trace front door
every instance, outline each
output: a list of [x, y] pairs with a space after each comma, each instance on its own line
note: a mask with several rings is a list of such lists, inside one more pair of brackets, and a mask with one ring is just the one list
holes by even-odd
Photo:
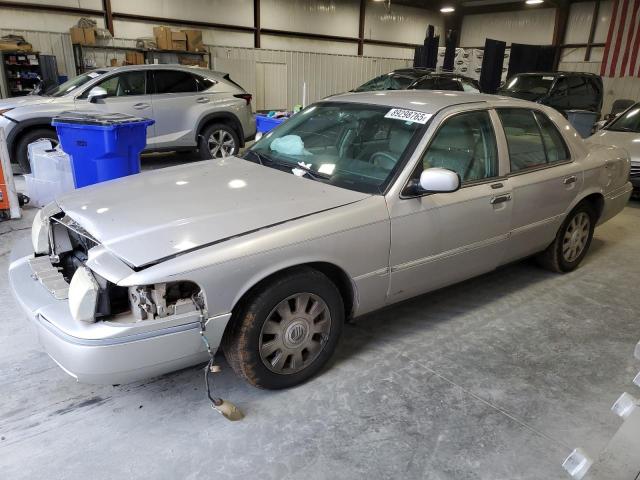
[[[154, 113], [148, 87], [147, 75], [145, 71], [126, 71], [108, 77], [96, 85], [84, 91], [75, 101], [76, 110], [87, 111], [98, 111], [108, 113], [121, 113], [144, 118], [154, 119]], [[107, 98], [97, 100], [95, 103], [90, 103], [87, 99], [90, 89], [100, 87], [107, 91]], [[155, 135], [155, 125], [147, 127], [147, 144], [152, 143]]]
[[510, 181], [500, 176], [500, 164], [494, 127], [495, 113], [482, 109], [453, 114], [445, 119], [429, 144], [414, 174], [417, 179], [423, 169], [434, 167], [446, 168], [458, 172], [462, 181], [462, 189], [451, 193], [427, 194], [398, 200], [391, 205], [391, 244], [390, 261], [391, 273], [388, 302], [391, 303], [450, 284], [493, 269], [501, 263], [510, 228], [512, 202]]

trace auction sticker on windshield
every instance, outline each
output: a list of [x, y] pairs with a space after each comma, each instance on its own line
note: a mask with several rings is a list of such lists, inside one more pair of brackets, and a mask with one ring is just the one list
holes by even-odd
[[424, 124], [430, 119], [432, 115], [426, 113], [410, 110], [395, 108], [389, 111], [385, 116], [385, 118], [388, 118]]

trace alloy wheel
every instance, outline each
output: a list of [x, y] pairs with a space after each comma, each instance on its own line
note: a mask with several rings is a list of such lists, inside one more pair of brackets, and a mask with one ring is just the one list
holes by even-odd
[[585, 248], [589, 238], [591, 223], [589, 215], [584, 212], [580, 212], [572, 218], [565, 232], [562, 244], [562, 253], [565, 260], [570, 263], [575, 261], [581, 255]]
[[323, 349], [329, 336], [331, 325], [331, 317], [328, 305], [323, 299], [316, 295], [309, 293], [298, 293], [283, 300], [270, 312], [261, 330], [259, 342], [259, 349], [260, 357], [265, 366], [274, 373], [283, 374], [292, 374], [302, 370], [314, 362]]
[[207, 145], [212, 158], [223, 158], [235, 154], [236, 146], [233, 137], [228, 131], [220, 129], [222, 130], [216, 130], [212, 132], [207, 141]]

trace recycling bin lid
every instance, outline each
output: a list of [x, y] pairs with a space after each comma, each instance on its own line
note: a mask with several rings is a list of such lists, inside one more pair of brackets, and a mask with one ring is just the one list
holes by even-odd
[[62, 112], [53, 118], [52, 125], [56, 125], [57, 123], [90, 125], [103, 126], [110, 126], [142, 122], [149, 123], [154, 123], [154, 121], [146, 118], [136, 117], [131, 115], [120, 113], [108, 113], [88, 111], [83, 112], [71, 111]]

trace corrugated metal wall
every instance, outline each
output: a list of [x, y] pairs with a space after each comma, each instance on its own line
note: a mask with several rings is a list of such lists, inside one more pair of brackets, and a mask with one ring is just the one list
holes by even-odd
[[249, 90], [256, 84], [256, 63], [274, 63], [287, 65], [287, 105], [282, 107], [290, 108], [294, 105], [303, 103], [302, 95], [303, 83], [307, 83], [307, 103], [311, 103], [330, 95], [349, 90], [376, 76], [398, 68], [403, 68], [412, 65], [412, 59], [396, 59], [286, 51], [229, 47], [218, 47], [210, 46], [215, 67], [230, 73], [233, 79]]

